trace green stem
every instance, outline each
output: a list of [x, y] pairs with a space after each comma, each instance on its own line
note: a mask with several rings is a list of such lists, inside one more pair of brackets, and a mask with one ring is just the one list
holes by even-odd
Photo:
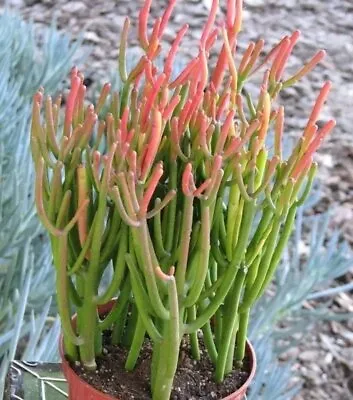
[[96, 369], [95, 356], [95, 335], [99, 333], [98, 327], [99, 319], [97, 313], [97, 308], [95, 299], [98, 291], [100, 271], [100, 258], [107, 205], [106, 201], [112, 161], [114, 154], [113, 149], [110, 153], [104, 169], [98, 201], [98, 207], [96, 215], [97, 220], [94, 226], [94, 231], [93, 235], [89, 266], [85, 280], [85, 289], [83, 305], [82, 309], [80, 310], [83, 329], [84, 342], [80, 349], [81, 360], [87, 369]]
[[288, 242], [290, 235], [292, 231], [295, 219], [297, 207], [294, 204], [289, 211], [284, 227], [274, 253], [264, 281], [257, 297], [258, 298], [263, 294], [272, 278], [275, 271], [281, 258], [284, 249]]
[[157, 256], [161, 259], [164, 257], [170, 257], [170, 254], [166, 251], [164, 247], [162, 231], [161, 224], [161, 211], [158, 211], [154, 217], [153, 220], [153, 230], [155, 242], [155, 249]]
[[55, 220], [56, 206], [57, 203], [62, 201], [62, 181], [61, 183], [62, 175], [62, 170], [63, 166], [62, 162], [58, 161], [56, 164], [53, 172], [53, 176], [51, 180], [51, 192], [49, 197], [48, 208], [48, 218], [51, 222]]
[[68, 272], [69, 276], [71, 276], [78, 273], [84, 262], [87, 254], [90, 248], [93, 237], [94, 230], [95, 226], [96, 217], [95, 217], [92, 223], [89, 233], [83, 246], [74, 264], [70, 270]]
[[213, 330], [214, 328], [215, 344], [217, 349], [219, 349], [221, 345], [223, 332], [223, 306], [217, 310], [217, 311], [214, 316], [214, 325]]
[[209, 264], [210, 246], [210, 210], [208, 206], [201, 205], [201, 226], [200, 241], [201, 241], [199, 253], [199, 261], [197, 267], [196, 279], [195, 279], [191, 288], [185, 300], [185, 307], [190, 307], [195, 304], [198, 300], [204, 286], [205, 280], [207, 273]]
[[232, 261], [229, 265], [225, 273], [223, 281], [217, 292], [212, 300], [202, 313], [202, 314], [197, 317], [194, 322], [185, 324], [184, 329], [185, 333], [190, 333], [199, 329], [214, 315], [221, 305], [233, 284], [237, 270], [244, 255], [251, 229], [256, 207], [254, 201], [250, 201], [245, 203], [239, 236], [239, 240], [236, 247]]
[[227, 260], [224, 256], [223, 252], [221, 250], [221, 246], [218, 237], [217, 232], [215, 232], [216, 227], [215, 229], [214, 227], [211, 232], [211, 252], [213, 257], [219, 266], [224, 269], [228, 266], [230, 260]]
[[125, 365], [125, 369], [128, 371], [132, 371], [135, 367], [138, 358], [140, 353], [140, 351], [144, 342], [146, 330], [145, 330], [143, 322], [141, 317], [139, 316], [137, 320], [137, 324], [136, 325], [132, 343], [130, 349]]
[[244, 207], [244, 200], [242, 199], [240, 199], [235, 217], [234, 224], [233, 236], [232, 240], [235, 245], [238, 241], [239, 235], [240, 224], [242, 220], [242, 215]]
[[[189, 335], [190, 337], [190, 345], [191, 349], [192, 357], [197, 360], [200, 360], [200, 352], [197, 333], [198, 332], [194, 332]], [[187, 310], [188, 312], [188, 320], [191, 321], [195, 320], [196, 316], [196, 306], [193, 306]]]
[[97, 331], [98, 318], [96, 306], [93, 301], [94, 291], [94, 284], [91, 279], [86, 277], [85, 282], [85, 297], [83, 302], [83, 306], [77, 312], [80, 318], [80, 327], [82, 327], [82, 331], [83, 343], [79, 348], [81, 361], [84, 367], [89, 370], [96, 370], [95, 353], [96, 353], [95, 338]]
[[227, 231], [225, 222], [224, 217], [223, 208], [223, 204], [216, 212], [219, 216], [219, 237], [220, 241], [224, 247], [226, 247], [227, 239]]
[[[173, 244], [174, 236], [175, 224], [177, 205], [177, 196], [175, 196], [169, 205], [167, 209], [167, 213], [166, 236], [166, 243], [165, 248], [168, 253], [172, 253]], [[170, 181], [169, 190], [176, 190], [177, 186], [177, 161], [173, 161], [170, 166]]]
[[115, 207], [114, 212], [112, 218], [112, 222], [110, 226], [109, 227], [109, 232], [106, 238], [103, 239], [103, 246], [101, 254], [101, 263], [105, 263], [110, 259], [111, 255], [114, 251], [116, 249], [117, 241], [117, 237], [119, 233], [123, 228], [122, 227], [119, 211]]
[[150, 247], [149, 242], [149, 234], [147, 222], [146, 220], [141, 221], [141, 226], [138, 228], [136, 228], [138, 235], [138, 240], [135, 242], [141, 244], [141, 260], [143, 265], [141, 265], [145, 272], [144, 274], [146, 281], [147, 289], [151, 305], [154, 311], [159, 318], [166, 320], [169, 318], [169, 312], [165, 307], [162, 301], [157, 284], [156, 279], [155, 269], [153, 265], [153, 261]]
[[149, 315], [148, 310], [150, 302], [147, 294], [140, 289], [143, 289], [143, 283], [139, 282], [140, 278], [137, 271], [137, 268], [132, 257], [129, 253], [126, 257], [126, 260], [131, 276], [132, 287], [135, 298], [136, 304], [145, 327], [149, 335], [154, 342], [157, 343], [162, 341], [162, 337], [160, 333]]
[[199, 236], [201, 225], [200, 221], [195, 221], [193, 224], [191, 237], [190, 244], [190, 252], [191, 254], [194, 250], [197, 244]]
[[179, 257], [177, 265], [176, 274], [176, 282], [178, 293], [179, 298], [183, 299], [185, 291], [185, 285], [186, 271], [189, 258], [189, 250], [193, 219], [193, 203], [194, 199], [193, 196], [185, 196], [184, 201], [184, 208], [182, 226], [180, 235], [181, 241], [179, 253]]
[[128, 103], [128, 100], [130, 96], [131, 90], [131, 85], [129, 81], [128, 81], [124, 84], [122, 94], [121, 94], [120, 113], [120, 119]]
[[35, 197], [37, 212], [38, 217], [44, 226], [48, 231], [48, 232], [54, 236], [59, 236], [63, 234], [63, 232], [55, 227], [49, 219], [46, 213], [44, 202], [45, 202], [44, 198], [45, 194], [44, 182], [45, 178], [44, 166], [44, 162], [43, 158], [40, 158], [37, 163], [35, 187]]
[[[82, 298], [79, 294], [71, 278], [72, 277], [68, 277], [68, 281], [69, 297], [73, 304], [77, 307], [81, 307], [82, 305]], [[76, 285], [78, 285], [78, 283], [79, 279], [76, 279]]]
[[199, 299], [198, 298], [198, 303], [208, 298], [209, 297], [214, 297], [215, 293], [222, 283], [223, 281], [224, 275], [223, 273], [214, 284], [201, 293]]
[[237, 317], [234, 326], [232, 334], [232, 336], [229, 348], [228, 353], [225, 370], [225, 375], [230, 374], [233, 369], [234, 359], [235, 349], [236, 339], [238, 328], [239, 321], [238, 320], [238, 315]]
[[260, 253], [250, 265], [248, 271], [248, 273], [246, 279], [246, 285], [250, 288], [253, 284], [255, 280], [258, 273], [259, 266], [262, 258]]
[[96, 304], [104, 304], [112, 298], [116, 293], [120, 287], [125, 275], [126, 269], [126, 265], [125, 256], [127, 252], [128, 246], [127, 240], [128, 238], [128, 227], [124, 224], [122, 224], [121, 231], [120, 241], [116, 259], [114, 265], [114, 272], [112, 280], [105, 293], [100, 296], [96, 299]]
[[112, 343], [116, 345], [120, 345], [122, 343], [122, 339], [126, 328], [126, 322], [128, 317], [129, 309], [129, 302], [127, 302], [122, 305], [124, 306], [119, 307], [121, 311], [120, 312], [114, 324], [112, 332]]
[[[59, 243], [58, 248], [58, 258], [56, 261], [56, 265], [58, 265], [57, 272], [56, 282], [56, 286], [58, 309], [66, 342], [70, 341], [73, 345], [77, 346], [82, 344], [82, 339], [76, 335], [72, 327], [70, 310], [69, 293], [67, 270], [67, 252], [68, 250], [67, 235], [64, 235], [58, 238]], [[67, 354], [70, 356], [74, 356], [74, 354]], [[70, 351], [69, 347], [67, 350]]]
[[227, 225], [226, 227], [227, 231], [226, 252], [227, 260], [231, 260], [234, 242], [233, 244], [233, 234], [235, 226], [234, 222], [236, 217], [237, 211], [239, 206], [240, 194], [239, 190], [237, 185], [233, 185], [230, 190], [227, 216]]
[[307, 198], [311, 190], [316, 173], [317, 169], [317, 165], [315, 164], [314, 163], [310, 169], [306, 185], [305, 186], [304, 190], [301, 195], [296, 204], [297, 207], [303, 205]]
[[273, 221], [271, 233], [270, 234], [265, 245], [266, 249], [261, 259], [261, 268], [258, 269], [257, 275], [252, 286], [246, 286], [246, 288], [242, 302], [241, 309], [246, 310], [251, 307], [260, 292], [268, 271], [272, 256], [275, 250], [278, 236], [280, 231], [281, 223], [281, 219], [279, 216], [275, 216]]
[[63, 332], [63, 339], [65, 356], [69, 361], [74, 362], [78, 361], [79, 359], [78, 349], [76, 345], [66, 336], [65, 332]]
[[66, 168], [65, 172], [65, 179], [63, 187], [63, 192], [66, 192], [71, 187], [75, 177], [77, 167], [81, 161], [82, 156], [82, 152], [81, 148], [77, 147], [76, 147], [72, 154], [70, 162], [69, 167]]
[[128, 74], [127, 76], [126, 63], [126, 48], [128, 35], [128, 31], [130, 23], [129, 19], [125, 19], [124, 28], [123, 27], [120, 43], [119, 53], [118, 60], [119, 72], [121, 80], [125, 83], [127, 80]]
[[154, 386], [155, 388], [157, 374], [161, 351], [162, 346], [162, 342], [158, 343], [153, 343], [152, 359], [151, 364], [151, 383], [150, 385], [152, 394], [154, 391]]
[[130, 306], [129, 309], [129, 313], [127, 322], [123, 337], [122, 338], [121, 343], [123, 347], [130, 349], [133, 341], [136, 329], [139, 316], [138, 310], [136, 305], [137, 304], [133, 302]]
[[218, 277], [221, 271], [220, 270], [214, 258], [212, 257], [210, 257], [210, 275], [211, 285], [206, 289], [210, 289], [218, 280]]
[[121, 219], [128, 225], [133, 227], [137, 227], [140, 226], [140, 222], [130, 216], [126, 210], [122, 201], [120, 191], [118, 186], [114, 186], [111, 190], [110, 194], [119, 212]]
[[263, 237], [264, 234], [272, 222], [272, 217], [274, 213], [274, 212], [270, 207], [266, 207], [263, 212], [261, 218], [260, 223], [259, 223], [254, 235], [248, 247], [247, 252], [248, 258], [250, 254], [255, 251], [258, 245], [258, 244]]
[[245, 355], [246, 341], [247, 332], [250, 312], [250, 308], [240, 314], [239, 319], [239, 328], [236, 341], [236, 344], [235, 359], [238, 364], [241, 365]]
[[[118, 325], [123, 325], [121, 321], [122, 320], [121, 316], [123, 315], [124, 311], [127, 307], [130, 296], [131, 288], [130, 278], [127, 278], [124, 283], [122, 289], [116, 302], [113, 307], [109, 313], [99, 324], [99, 329], [102, 331], [108, 330], [114, 323]], [[114, 338], [113, 334], [113, 343], [115, 343]]]
[[155, 382], [153, 388], [153, 400], [165, 400], [169, 399], [172, 390], [174, 378], [176, 372], [178, 360], [181, 336], [180, 338], [178, 295], [176, 284], [174, 277], [168, 277], [168, 292], [170, 316], [169, 321], [164, 322], [164, 331], [163, 340], [159, 354], [159, 358], [158, 369], [155, 373]]
[[223, 332], [221, 344], [219, 349], [215, 372], [215, 378], [217, 382], [222, 382], [224, 379], [225, 371], [228, 357], [231, 346], [231, 342], [237, 317], [237, 313], [243, 286], [245, 279], [246, 274], [244, 270], [240, 269], [237, 274], [232, 291], [227, 295], [225, 305], [223, 327]]
[[215, 364], [217, 360], [218, 355], [217, 350], [213, 336], [213, 335], [210, 322], [209, 320], [202, 328], [204, 344], [205, 344], [207, 351], [212, 363]]

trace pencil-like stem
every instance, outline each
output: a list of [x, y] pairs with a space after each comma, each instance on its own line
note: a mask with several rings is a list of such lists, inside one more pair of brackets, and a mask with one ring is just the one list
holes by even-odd
[[[163, 54], [162, 42], [177, 0], [170, 0], [162, 16], [150, 22], [151, 0], [144, 0], [138, 23], [138, 38], [142, 54], [134, 65], [127, 66], [129, 18], [125, 19], [120, 44], [118, 69], [122, 86], [114, 93], [110, 82], [104, 85], [94, 105], [86, 103], [86, 88], [83, 76], [75, 66], [71, 72], [71, 87], [62, 110], [60, 96], [54, 101], [40, 89], [33, 97], [31, 133], [31, 150], [36, 173], [35, 200], [39, 219], [49, 233], [57, 279], [58, 310], [62, 320], [65, 351], [71, 360], [79, 360], [86, 369], [96, 369], [96, 359], [102, 352], [103, 330], [112, 330], [112, 343], [128, 347], [126, 369], [134, 369], [146, 338], [152, 342], [151, 392], [153, 400], [170, 399], [181, 343], [188, 334], [195, 359], [202, 356], [198, 329], [202, 329], [205, 348], [215, 367], [215, 379], [220, 383], [233, 367], [234, 356], [239, 366], [244, 356], [248, 324], [253, 305], [265, 292], [274, 275], [293, 227], [297, 208], [303, 204], [310, 193], [317, 167], [313, 155], [336, 124], [332, 119], [318, 127], [321, 109], [326, 101], [332, 83], [328, 81], [322, 87], [302, 133], [288, 158], [282, 148], [286, 136], [285, 107], [281, 106], [279, 93], [299, 80], [321, 62], [325, 51], [319, 51], [292, 76], [286, 76], [286, 66], [299, 37], [298, 31], [284, 37], [263, 57], [264, 41], [250, 42], [241, 55], [237, 41], [242, 26], [243, 0], [225, 0], [226, 17], [219, 22], [221, 1], [213, 0], [199, 39], [197, 54], [174, 75], [179, 48], [188, 29], [188, 24], [182, 26], [167, 53]], [[263, 76], [257, 92], [249, 89], [255, 72], [262, 70]], [[99, 310], [106, 302], [112, 306], [106, 315], [99, 315]], [[70, 317], [74, 311], [78, 314], [75, 329]], [[215, 69], [211, 69], [210, 58], [216, 55]]]

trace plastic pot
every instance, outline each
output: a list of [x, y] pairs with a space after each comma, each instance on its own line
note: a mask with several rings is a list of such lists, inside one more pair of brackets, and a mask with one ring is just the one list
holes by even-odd
[[[64, 354], [63, 340], [61, 336], [59, 346], [60, 355], [62, 360], [62, 369], [65, 377], [68, 383], [69, 393], [69, 400], [119, 400], [118, 398], [108, 395], [97, 390], [82, 379], [71, 367]], [[247, 390], [251, 383], [254, 377], [256, 368], [256, 359], [255, 352], [249, 341], [247, 341], [246, 352], [250, 360], [250, 374], [248, 378], [241, 388], [240, 388], [235, 392], [229, 395], [222, 400], [243, 400]], [[99, 307], [99, 312], [104, 314], [110, 311], [114, 304], [114, 300], [108, 303]], [[76, 318], [74, 315], [73, 322], [75, 323]]]

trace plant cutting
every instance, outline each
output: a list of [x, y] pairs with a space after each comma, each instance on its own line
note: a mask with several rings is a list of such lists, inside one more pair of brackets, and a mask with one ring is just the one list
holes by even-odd
[[[120, 43], [119, 70], [122, 87], [117, 93], [106, 83], [95, 105], [85, 103], [84, 76], [74, 67], [71, 73], [71, 86], [61, 121], [61, 98], [45, 97], [42, 89], [34, 96], [31, 141], [32, 154], [36, 169], [35, 198], [39, 217], [50, 235], [57, 285], [56, 289], [59, 314], [62, 322], [64, 363], [72, 376], [78, 363], [83, 367], [85, 377], [99, 372], [106, 357], [106, 342], [125, 350], [124, 368], [132, 374], [139, 366], [141, 355], [150, 352], [149, 393], [138, 396], [157, 400], [199, 398], [202, 388], [213, 398], [241, 399], [254, 373], [255, 357], [246, 339], [250, 310], [271, 281], [291, 232], [297, 209], [305, 200], [310, 190], [317, 167], [313, 160], [314, 153], [335, 124], [332, 119], [319, 128], [317, 122], [331, 85], [328, 81], [322, 87], [303, 132], [288, 158], [282, 154], [282, 139], [284, 131], [284, 107], [279, 104], [279, 93], [294, 84], [313, 69], [325, 55], [321, 50], [294, 74], [284, 73], [287, 61], [299, 37], [299, 31], [284, 37], [265, 57], [261, 56], [265, 41], [251, 42], [243, 54], [237, 52], [237, 43], [242, 24], [242, 0], [228, 0], [225, 20], [217, 24], [218, 0], [214, 0], [198, 44], [197, 55], [174, 77], [173, 67], [188, 26], [181, 27], [169, 49], [163, 54], [162, 39], [176, 0], [171, 0], [163, 14], [147, 29], [152, 0], [146, 0], [139, 14], [138, 37], [143, 54], [131, 70], [126, 69], [126, 53], [130, 20], [125, 20]], [[186, 353], [196, 360], [208, 359], [214, 376], [205, 389], [196, 384], [186, 392], [175, 384], [175, 377], [180, 373]], [[110, 389], [110, 398], [130, 398], [116, 381], [116, 391]], [[250, 92], [248, 82], [259, 74], [263, 76], [257, 92]], [[70, 391], [72, 399], [89, 398], [88, 392]], [[213, 52], [218, 54], [214, 67], [209, 60]], [[237, 371], [243, 371], [241, 381], [234, 379]]]

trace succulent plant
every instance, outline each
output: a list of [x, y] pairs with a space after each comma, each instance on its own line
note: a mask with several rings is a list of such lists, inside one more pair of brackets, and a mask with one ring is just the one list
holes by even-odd
[[[153, 344], [151, 387], [153, 399], [169, 399], [177, 366], [181, 341], [188, 338], [194, 358], [200, 358], [198, 330], [202, 330], [202, 339], [215, 368], [215, 380], [221, 382], [234, 367], [241, 365], [244, 355], [250, 310], [269, 285], [291, 233], [297, 209], [309, 194], [316, 170], [313, 155], [335, 123], [332, 119], [319, 128], [316, 123], [331, 86], [327, 81], [322, 87], [303, 133], [287, 160], [282, 156], [282, 139], [284, 128], [284, 107], [277, 104], [279, 92], [295, 83], [314, 68], [325, 55], [321, 50], [296, 73], [284, 78], [286, 63], [299, 37], [299, 32], [286, 36], [260, 61], [264, 40], [250, 43], [243, 55], [238, 55], [236, 45], [242, 22], [242, 0], [228, 0], [226, 20], [219, 26], [215, 26], [219, 3], [214, 0], [199, 42], [198, 53], [181, 71], [176, 78], [171, 78], [176, 55], [188, 26], [181, 28], [167, 53], [162, 67], [156, 67], [162, 51], [161, 40], [176, 1], [171, 0], [163, 15], [154, 22], [151, 33], [146, 29], [152, 0], [146, 0], [139, 14], [138, 37], [144, 53], [129, 73], [126, 67], [126, 51], [130, 21], [126, 19], [121, 38], [119, 62], [122, 91], [111, 93], [110, 84], [105, 84], [95, 105], [86, 105], [83, 75], [74, 67], [71, 73], [71, 89], [66, 100], [64, 120], [60, 125], [61, 98], [44, 97], [42, 89], [34, 96], [31, 144], [36, 170], [36, 204], [39, 217], [50, 234], [57, 281], [57, 298], [63, 329], [66, 355], [72, 360], [80, 360], [86, 369], [96, 369], [96, 357], [102, 353], [102, 331], [112, 329], [112, 342], [129, 347], [126, 369], [134, 369], [145, 338], [149, 337]], [[247, 90], [247, 84], [262, 68], [264, 72], [257, 98]], [[118, 298], [108, 315], [99, 316], [98, 307], [114, 298]], [[211, 69], [209, 59], [215, 44], [220, 41], [221, 46], [215, 67]], [[110, 283], [102, 289], [101, 282], [106, 271], [112, 271]], [[71, 324], [73, 306], [77, 314], [77, 324]], [[272, 135], [274, 147], [267, 144]]]

